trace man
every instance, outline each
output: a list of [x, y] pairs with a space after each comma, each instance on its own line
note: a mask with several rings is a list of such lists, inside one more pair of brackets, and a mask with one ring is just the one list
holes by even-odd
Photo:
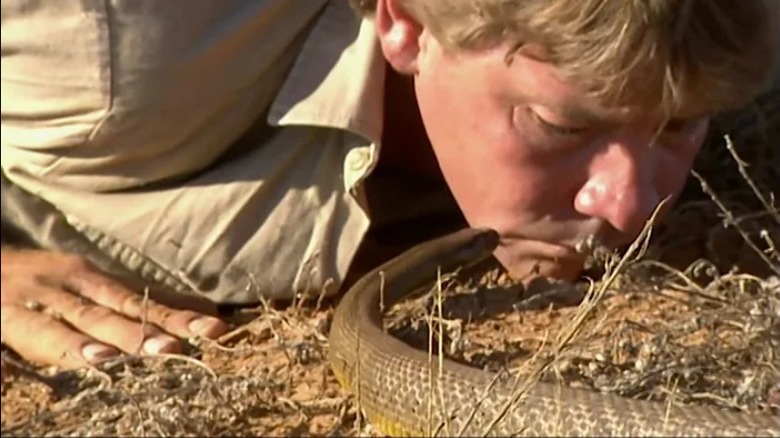
[[[463, 217], [470, 226], [493, 226], [503, 238], [495, 257], [516, 277], [525, 280], [541, 274], [571, 280], [582, 270], [583, 257], [574, 247], [590, 235], [613, 247], [632, 240], [661, 199], [678, 194], [706, 134], [710, 115], [745, 104], [767, 86], [777, 47], [777, 3], [769, 0], [631, 0], [386, 0], [354, 2], [364, 19], [360, 19], [344, 0], [56, 1], [9, 0], [2, 3], [2, 148], [4, 229], [25, 235], [42, 250], [2, 249], [2, 342], [28, 359], [72, 367], [126, 352], [177, 352], [180, 337], [220, 335], [227, 326], [204, 311], [173, 310], [205, 304], [249, 304], [262, 297], [289, 298], [295, 293], [334, 294], [364, 259], [358, 249], [370, 245], [369, 232], [403, 226], [416, 218]], [[148, 309], [149, 330], [141, 335], [142, 291], [148, 287], [171, 307], [152, 302]]]

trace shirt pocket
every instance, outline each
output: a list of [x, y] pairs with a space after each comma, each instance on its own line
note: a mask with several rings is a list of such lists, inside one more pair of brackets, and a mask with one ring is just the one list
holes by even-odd
[[3, 146], [37, 150], [75, 147], [86, 143], [110, 111], [112, 102], [112, 86], [110, 17], [106, 0], [3, 0], [0, 6], [2, 13], [2, 71], [1, 86]]

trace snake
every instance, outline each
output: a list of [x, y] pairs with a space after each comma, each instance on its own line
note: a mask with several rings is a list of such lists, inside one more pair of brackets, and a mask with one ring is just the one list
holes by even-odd
[[364, 275], [348, 289], [335, 309], [328, 338], [328, 362], [339, 384], [356, 398], [359, 407], [373, 427], [390, 436], [764, 436], [780, 437], [780, 418], [772, 414], [750, 413], [704, 405], [687, 405], [629, 398], [614, 394], [538, 381], [528, 382], [500, 373], [489, 372], [444, 358], [434, 357], [405, 343], [382, 329], [383, 311], [423, 287], [431, 287], [441, 274], [470, 266], [492, 254], [499, 241], [498, 233], [489, 228], [467, 228], [419, 244]]

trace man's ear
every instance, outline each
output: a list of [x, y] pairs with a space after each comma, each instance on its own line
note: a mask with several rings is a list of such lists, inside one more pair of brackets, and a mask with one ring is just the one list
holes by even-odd
[[413, 75], [417, 73], [417, 60], [420, 50], [420, 37], [424, 28], [417, 21], [402, 8], [401, 1], [397, 0], [377, 0], [375, 23], [383, 53], [386, 59], [395, 70], [403, 74]]

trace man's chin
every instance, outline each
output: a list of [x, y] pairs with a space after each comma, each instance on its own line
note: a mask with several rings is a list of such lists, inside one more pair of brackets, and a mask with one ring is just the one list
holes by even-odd
[[555, 256], [539, 255], [527, 255], [520, 257], [514, 257], [508, 256], [499, 248], [496, 252], [496, 257], [502, 264], [512, 278], [526, 284], [535, 278], [540, 277], [544, 277], [567, 281], [575, 281], [580, 275], [584, 268], [585, 256], [573, 252], [569, 254]]

